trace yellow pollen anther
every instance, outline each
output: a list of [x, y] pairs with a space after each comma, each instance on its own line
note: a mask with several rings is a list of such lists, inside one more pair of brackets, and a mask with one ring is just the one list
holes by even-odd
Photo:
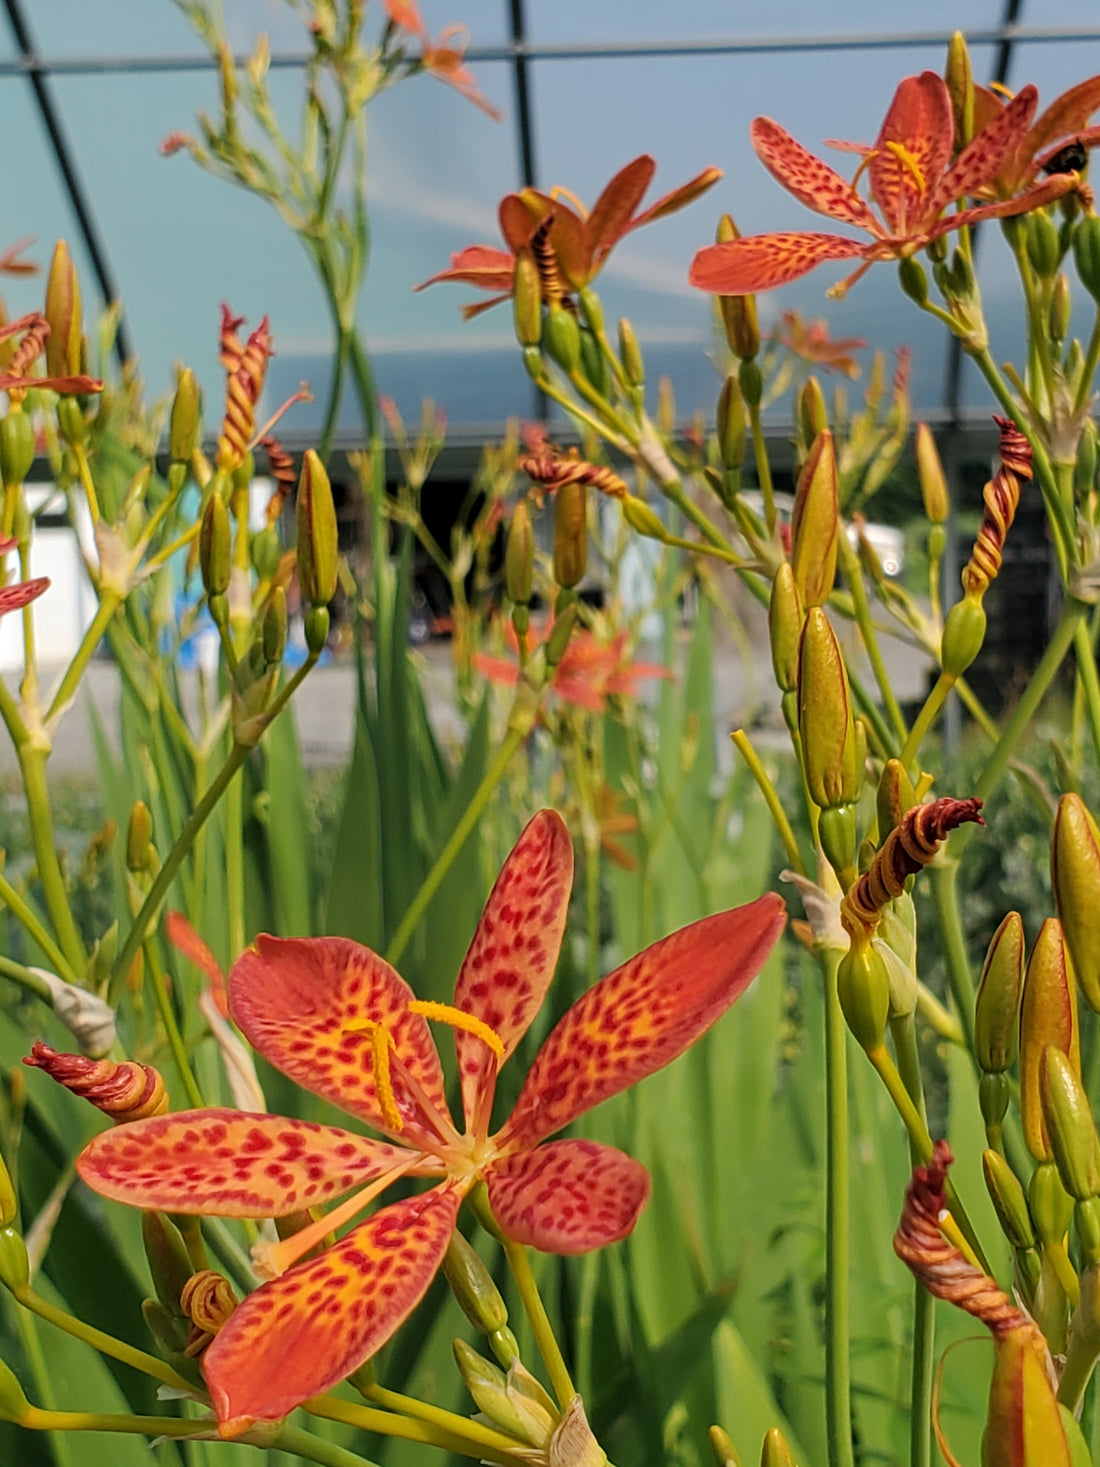
[[913, 179], [919, 192], [923, 193], [925, 189], [925, 181], [923, 173], [917, 160], [910, 150], [900, 143], [895, 141], [886, 141], [883, 145], [909, 173]]
[[430, 1019], [439, 1021], [472, 1034], [481, 1039], [494, 1054], [500, 1063], [504, 1057], [504, 1044], [498, 1034], [485, 1022], [453, 1006], [431, 1001], [411, 1000], [408, 1005], [409, 1010]]
[[989, 89], [1002, 96], [1009, 101], [1014, 100], [1015, 93], [1005, 85], [997, 81], [992, 81], [988, 83]]
[[377, 1099], [387, 1128], [398, 1133], [404, 1129], [404, 1123], [397, 1106], [391, 1078], [390, 1061], [390, 1051], [395, 1047], [393, 1037], [384, 1024], [370, 1020], [363, 1020], [346, 1028], [347, 1033], [365, 1032], [369, 1035], [371, 1044], [371, 1065]]

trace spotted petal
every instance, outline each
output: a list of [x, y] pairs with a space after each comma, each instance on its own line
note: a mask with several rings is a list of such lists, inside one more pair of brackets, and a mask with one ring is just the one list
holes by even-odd
[[[426, 1021], [407, 1008], [415, 993], [387, 962], [366, 948], [343, 938], [281, 939], [263, 935], [236, 962], [228, 979], [230, 1011], [239, 1028], [262, 1055], [291, 1079], [385, 1132], [390, 1130], [376, 1091], [369, 1025], [380, 1024], [390, 1033], [396, 1056], [439, 1116], [448, 1117], [440, 1061]], [[437, 1144], [439, 1137], [413, 1088], [404, 1084], [395, 1066], [394, 1099], [403, 1121], [400, 1137], [408, 1145]]]
[[743, 295], [773, 289], [799, 278], [827, 260], [858, 258], [866, 255], [873, 246], [835, 235], [799, 232], [780, 232], [742, 238], [705, 247], [697, 252], [689, 273], [689, 283], [701, 289], [724, 295]]
[[[950, 161], [954, 136], [954, 123], [950, 97], [943, 79], [933, 72], [929, 71], [903, 79], [898, 87], [881, 128], [868, 168], [872, 194], [893, 234], [906, 236], [929, 219], [928, 202]], [[891, 143], [903, 150], [903, 158], [890, 148]]]
[[[455, 990], [455, 1006], [486, 1023], [503, 1042], [505, 1060], [514, 1051], [539, 1009], [555, 969], [565, 925], [573, 867], [572, 844], [564, 822], [556, 812], [544, 809], [529, 821], [497, 878], [459, 973]], [[458, 1029], [456, 1037], [466, 1123], [476, 1132], [487, 1128], [498, 1064], [483, 1040]]]
[[619, 1240], [631, 1231], [651, 1192], [648, 1173], [642, 1165], [618, 1150], [588, 1140], [567, 1140], [548, 1144], [495, 1163], [486, 1173], [490, 1205], [496, 1220], [507, 1237], [550, 1253], [565, 1254], [583, 1253]]
[[984, 127], [960, 153], [935, 190], [929, 209], [929, 218], [935, 218], [948, 205], [972, 195], [992, 184], [1008, 160], [1016, 151], [1026, 131], [1038, 99], [1037, 89], [1029, 84], [1019, 92], [997, 117]]
[[750, 135], [753, 148], [764, 165], [782, 185], [807, 207], [830, 218], [878, 233], [881, 228], [871, 209], [846, 180], [801, 145], [777, 123], [766, 117], [756, 117], [751, 126]]
[[1100, 76], [1094, 76], [1062, 93], [1039, 117], [1025, 139], [1024, 151], [1027, 158], [1031, 158], [1057, 141], [1069, 140], [1085, 129], [1085, 125], [1100, 107]]
[[450, 1188], [440, 1188], [381, 1209], [317, 1258], [303, 1263], [253, 1292], [233, 1313], [203, 1357], [203, 1368], [223, 1437], [237, 1436], [255, 1421], [279, 1421], [303, 1401], [325, 1391], [345, 1378], [387, 1341], [422, 1298], [439, 1267], [454, 1226], [459, 1200]]
[[499, 1135], [502, 1145], [529, 1146], [559, 1130], [597, 1104], [664, 1066], [695, 1042], [736, 999], [761, 968], [785, 926], [785, 906], [776, 894], [767, 894], [751, 904], [701, 920], [656, 943], [592, 987], [565, 1014], [542, 1047], [527, 1076], [513, 1113]]
[[408, 1159], [409, 1151], [332, 1127], [286, 1118], [218, 1108], [159, 1116], [112, 1129], [96, 1136], [76, 1161], [78, 1173], [96, 1192], [130, 1205], [182, 1213], [258, 1218], [280, 1216], [330, 1201], [377, 1178]]

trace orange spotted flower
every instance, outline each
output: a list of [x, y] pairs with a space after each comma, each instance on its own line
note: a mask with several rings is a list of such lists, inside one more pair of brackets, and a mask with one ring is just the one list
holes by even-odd
[[392, 25], [416, 37], [421, 43], [421, 63], [427, 72], [450, 85], [495, 120], [500, 121], [500, 113], [480, 92], [472, 75], [463, 64], [466, 44], [458, 39], [465, 36], [465, 27], [456, 24], [446, 27], [436, 42], [432, 41], [415, 0], [384, 0], [386, 12]]
[[[782, 232], [749, 236], [709, 246], [696, 253], [689, 280], [701, 289], [725, 295], [749, 294], [788, 284], [827, 260], [860, 259], [863, 263], [831, 293], [841, 294], [877, 260], [908, 258], [945, 233], [986, 218], [1012, 216], [1045, 205], [1079, 186], [1077, 172], [1061, 173], [1030, 185], [1014, 197], [948, 213], [953, 204], [988, 190], [1026, 137], [1038, 98], [1035, 86], [1027, 85], [954, 157], [954, 122], [950, 97], [942, 77], [928, 71], [900, 82], [873, 148], [843, 143], [837, 146], [865, 155], [851, 183], [795, 141], [779, 124], [766, 117], [755, 118], [751, 130], [752, 146], [767, 169], [794, 196], [818, 214], [868, 232], [870, 241], [817, 232]], [[874, 209], [857, 191], [856, 184], [865, 172]]]
[[790, 310], [782, 312], [781, 323], [772, 337], [778, 344], [802, 360], [827, 372], [839, 372], [851, 379], [858, 378], [861, 368], [852, 353], [867, 348], [869, 343], [863, 338], [834, 338], [830, 336], [827, 322], [823, 320], [808, 321], [797, 311]]
[[[574, 632], [550, 677], [550, 690], [563, 701], [596, 712], [603, 711], [608, 695], [636, 696], [638, 681], [659, 677], [669, 679], [673, 674], [664, 666], [628, 660], [626, 652], [627, 632], [622, 630], [608, 643], [603, 643], [590, 631]], [[479, 653], [473, 659], [476, 668], [493, 682], [514, 686], [519, 677], [518, 661]], [[533, 627], [527, 634], [527, 649], [530, 653], [549, 633], [549, 624], [540, 632]], [[506, 641], [511, 651], [518, 656], [519, 642], [511, 622], [505, 628]]]
[[[683, 208], [707, 191], [721, 176], [721, 170], [710, 167], [639, 212], [640, 203], [656, 171], [656, 163], [650, 155], [641, 155], [626, 165], [608, 183], [589, 212], [566, 190], [556, 189], [549, 194], [530, 188], [504, 196], [497, 215], [507, 250], [485, 245], [474, 245], [451, 255], [451, 266], [413, 288], [420, 290], [440, 281], [462, 282], [494, 293], [493, 299], [463, 308], [467, 320], [512, 296], [516, 255], [540, 235], [542, 291], [583, 290], [602, 267], [614, 246], [628, 233]], [[571, 197], [577, 209], [570, 208], [559, 195]]]
[[[670, 1062], [700, 1037], [749, 985], [783, 930], [784, 906], [775, 894], [696, 923], [658, 942], [594, 986], [564, 1015], [535, 1058], [510, 1117], [490, 1132], [497, 1075], [535, 1018], [552, 976], [564, 930], [572, 873], [572, 846], [560, 815], [543, 810], [525, 828], [494, 887], [457, 979], [453, 1006], [417, 1001], [408, 985], [376, 954], [346, 939], [260, 939], [236, 963], [229, 977], [229, 1012], [256, 1049], [286, 1075], [389, 1138], [385, 1142], [327, 1125], [224, 1109], [198, 1110], [141, 1121], [97, 1137], [77, 1160], [78, 1173], [97, 1192], [134, 1205], [173, 1212], [259, 1218], [286, 1215], [352, 1194], [298, 1234], [254, 1249], [257, 1270], [268, 1279], [237, 1307], [203, 1356], [203, 1369], [223, 1436], [234, 1436], [256, 1420], [274, 1420], [343, 1379], [383, 1345], [421, 1299], [440, 1265], [463, 1197], [483, 1179], [494, 1216], [507, 1237], [554, 1253], [584, 1252], [628, 1234], [649, 1194], [643, 1166], [613, 1148], [578, 1139], [539, 1144], [597, 1104]], [[434, 1188], [378, 1210], [314, 1258], [304, 1256], [349, 1221], [397, 1176], [437, 1176]], [[454, 1026], [465, 1128], [456, 1127], [445, 1098], [443, 1070], [427, 1024], [432, 1017]]]
[[[1041, 172], [1057, 174], [1085, 168], [1088, 150], [1100, 143], [1100, 125], [1086, 126], [1094, 113], [1100, 109], [1100, 76], [1094, 76], [1062, 93], [1036, 120], [1010, 152], [996, 176], [987, 187], [977, 191], [982, 196], [1005, 198], [1032, 185]], [[974, 90], [974, 126], [978, 131], [1000, 116], [1008, 104], [1004, 97], [987, 88], [976, 86]]]

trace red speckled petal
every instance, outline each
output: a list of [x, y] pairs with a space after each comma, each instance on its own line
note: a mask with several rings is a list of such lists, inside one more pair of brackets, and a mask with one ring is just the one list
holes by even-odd
[[[370, 1035], [355, 1027], [369, 1021], [384, 1024], [393, 1038], [397, 1056], [441, 1117], [448, 1117], [439, 1058], [426, 1020], [407, 1009], [414, 991], [382, 958], [356, 943], [340, 938], [282, 939], [261, 935], [233, 966], [228, 981], [230, 1011], [239, 1028], [258, 1051], [291, 1079], [383, 1131], [388, 1131], [375, 1091]], [[405, 1125], [399, 1136], [408, 1145], [438, 1144], [439, 1134], [415, 1095], [394, 1070], [394, 1098]]]
[[453, 1189], [441, 1188], [383, 1208], [316, 1259], [298, 1265], [279, 1278], [258, 1288], [235, 1311], [203, 1356], [203, 1369], [223, 1436], [236, 1436], [255, 1421], [279, 1421], [303, 1401], [327, 1390], [353, 1371], [388, 1340], [423, 1297], [438, 1269], [454, 1227], [459, 1200]]
[[993, 182], [1007, 161], [1016, 151], [1025, 133], [1037, 102], [1037, 89], [1029, 84], [1023, 88], [1000, 114], [983, 129], [959, 155], [934, 192], [929, 209], [929, 218], [934, 219], [949, 205], [972, 195]]
[[17, 609], [21, 609], [43, 594], [50, 587], [50, 580], [46, 576], [21, 582], [17, 582], [0, 588], [0, 616]]
[[78, 1173], [89, 1186], [103, 1195], [130, 1205], [176, 1212], [241, 1217], [274, 1217], [328, 1202], [380, 1176], [409, 1158], [409, 1151], [328, 1126], [270, 1115], [250, 1114], [227, 1108], [169, 1114], [120, 1126], [96, 1136], [76, 1161]]
[[[573, 870], [572, 844], [564, 822], [556, 812], [543, 809], [527, 824], [495, 883], [456, 982], [454, 1005], [488, 1024], [503, 1042], [505, 1060], [513, 1052], [537, 1013], [554, 972], [564, 930]], [[461, 1073], [463, 1104], [468, 1126], [475, 1135], [487, 1129], [498, 1064], [483, 1040], [458, 1029], [455, 1041]]]
[[1062, 93], [1040, 116], [1025, 139], [1025, 151], [1028, 159], [1059, 140], [1072, 141], [1076, 135], [1085, 129], [1085, 125], [1100, 106], [1100, 76], [1094, 76]]
[[595, 985], [568, 1010], [542, 1047], [526, 1079], [513, 1112], [499, 1135], [502, 1146], [527, 1147], [559, 1130], [597, 1104], [664, 1066], [695, 1042], [735, 1000], [760, 970], [786, 924], [786, 910], [781, 897], [768, 893], [751, 904], [701, 920], [656, 943]]
[[[893, 235], [907, 236], [930, 219], [928, 202], [950, 162], [954, 136], [954, 123], [949, 93], [942, 78], [929, 70], [918, 76], [906, 77], [899, 85], [883, 123], [868, 168], [872, 193]], [[901, 145], [915, 165], [920, 178], [915, 177], [911, 167], [886, 147], [887, 142]]]
[[1010, 217], [1044, 207], [1077, 188], [1077, 175], [1057, 174], [1039, 182], [1012, 198], [982, 205], [945, 215], [923, 237], [926, 242], [958, 228], [990, 218]]
[[870, 208], [846, 180], [801, 145], [777, 123], [766, 117], [756, 117], [751, 126], [750, 135], [753, 148], [770, 173], [801, 202], [811, 209], [833, 219], [867, 229], [873, 233], [881, 233], [880, 225]]
[[829, 234], [783, 232], [742, 238], [705, 247], [696, 253], [689, 274], [689, 282], [700, 289], [724, 295], [745, 295], [776, 288], [799, 278], [827, 260], [858, 258], [867, 254], [872, 247], [859, 241]]
[[548, 1144], [493, 1164], [485, 1173], [491, 1209], [502, 1231], [511, 1239], [551, 1253], [570, 1254], [586, 1252], [622, 1239], [632, 1230], [651, 1190], [647, 1169], [620, 1151], [588, 1140], [567, 1140]]

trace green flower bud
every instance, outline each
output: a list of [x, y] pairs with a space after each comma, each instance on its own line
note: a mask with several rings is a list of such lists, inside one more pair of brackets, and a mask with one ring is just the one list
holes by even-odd
[[135, 873], [147, 870], [150, 860], [153, 829], [152, 816], [145, 802], [138, 800], [133, 805], [130, 814], [127, 841], [126, 861], [128, 870]]
[[619, 353], [624, 373], [629, 384], [634, 387], [642, 387], [645, 382], [645, 370], [643, 356], [633, 326], [626, 317], [619, 320]]
[[638, 534], [664, 543], [667, 538], [667, 531], [659, 517], [649, 504], [637, 496], [627, 493], [620, 501], [623, 516], [628, 526]]
[[272, 589], [263, 617], [262, 630], [263, 653], [266, 665], [271, 667], [281, 663], [286, 647], [288, 628], [287, 606], [285, 589], [280, 585]]
[[525, 245], [516, 253], [512, 301], [513, 305], [515, 333], [520, 346], [525, 348], [538, 347], [542, 331], [542, 304], [538, 268], [531, 248]]
[[48, 277], [44, 314], [51, 327], [46, 343], [47, 374], [55, 377], [78, 375], [82, 368], [81, 336], [82, 328], [80, 288], [78, 278], [66, 242], [62, 240], [56, 243]]
[[304, 454], [299, 481], [297, 500], [297, 554], [299, 582], [303, 599], [315, 608], [326, 607], [336, 594], [338, 563], [338, 533], [335, 507], [328, 475], [318, 455], [311, 449]]
[[981, 1467], [1072, 1467], [1072, 1460], [1055, 1391], [1050, 1379], [1047, 1348], [1031, 1322], [994, 1336], [995, 1361], [982, 1446]]
[[508, 1326], [503, 1326], [498, 1329], [491, 1331], [486, 1337], [499, 1363], [506, 1370], [519, 1361], [520, 1353], [518, 1342], [514, 1334]]
[[1091, 214], [1080, 221], [1073, 236], [1073, 250], [1076, 269], [1082, 284], [1095, 301], [1100, 302], [1100, 217]]
[[534, 536], [529, 507], [524, 499], [517, 503], [510, 522], [505, 551], [505, 578], [507, 595], [514, 603], [526, 606], [531, 599], [533, 587]]
[[578, 609], [574, 602], [559, 608], [546, 641], [545, 658], [548, 669], [559, 665], [578, 617]]
[[260, 581], [270, 581], [276, 574], [281, 558], [282, 546], [278, 530], [272, 525], [267, 525], [252, 537], [250, 548], [250, 556], [253, 567]]
[[964, 297], [972, 295], [976, 284], [971, 264], [968, 258], [960, 249], [956, 249], [953, 254], [950, 267], [950, 283], [952, 293], [957, 296]]
[[880, 844], [900, 822], [903, 815], [917, 803], [912, 783], [904, 766], [896, 759], [889, 759], [884, 764], [876, 795], [876, 803]]
[[890, 992], [888, 975], [881, 956], [869, 941], [854, 941], [840, 962], [837, 976], [838, 996], [844, 1017], [853, 1036], [866, 1053], [872, 1053], [882, 1046], [888, 1017]]
[[1015, 1249], [1026, 1249], [1036, 1246], [1036, 1236], [1023, 1186], [1003, 1156], [995, 1150], [987, 1149], [982, 1156], [983, 1172], [988, 1192], [997, 1215], [1003, 1233]]
[[1025, 240], [1027, 256], [1036, 275], [1042, 280], [1050, 280], [1056, 273], [1060, 260], [1059, 231], [1051, 218], [1044, 210], [1036, 210], [1026, 215]]
[[848, 682], [841, 653], [828, 619], [818, 606], [808, 610], [799, 645], [798, 715], [807, 783], [812, 798], [823, 808], [851, 803], [858, 796], [860, 780]]
[[768, 1430], [764, 1440], [761, 1456], [761, 1467], [795, 1467], [794, 1459], [790, 1449], [781, 1431], [774, 1427]]
[[470, 1322], [481, 1334], [488, 1335], [507, 1326], [508, 1312], [503, 1299], [485, 1264], [478, 1253], [457, 1229], [453, 1234], [443, 1259], [443, 1270], [455, 1298]]
[[522, 355], [523, 364], [530, 378], [537, 383], [543, 379], [543, 364], [540, 350], [536, 347], [523, 348]]
[[587, 560], [587, 487], [582, 483], [571, 481], [561, 485], [555, 495], [554, 520], [553, 571], [558, 586], [569, 589], [575, 587], [584, 577]]
[[1074, 1209], [1074, 1203], [1063, 1187], [1057, 1168], [1052, 1161], [1044, 1161], [1035, 1169], [1030, 1180], [1028, 1198], [1030, 1212], [1039, 1241], [1044, 1244], [1061, 1243]]
[[177, 1228], [165, 1214], [155, 1211], [142, 1211], [142, 1239], [157, 1299], [169, 1314], [181, 1319], [186, 1317], [180, 1303], [182, 1291], [194, 1271], [182, 1238]]
[[966, 595], [951, 608], [945, 621], [941, 644], [941, 665], [945, 674], [956, 677], [961, 676], [976, 658], [984, 641], [986, 626], [986, 614], [980, 600], [972, 595]]
[[763, 393], [763, 376], [761, 370], [755, 361], [742, 361], [738, 373], [738, 381], [745, 404], [751, 409], [759, 408]]
[[1025, 975], [1020, 1026], [1020, 1112], [1025, 1143], [1036, 1160], [1045, 1162], [1051, 1159], [1050, 1139], [1044, 1123], [1040, 1097], [1040, 1074], [1043, 1055], [1048, 1046], [1054, 1045], [1066, 1055], [1075, 1074], [1080, 1076], [1080, 1055], [1075, 990], [1060, 922], [1051, 917], [1043, 923], [1034, 945]]
[[853, 803], [827, 807], [820, 812], [818, 834], [821, 847], [834, 870], [840, 873], [854, 873], [857, 850], [857, 832], [856, 809]]
[[819, 380], [814, 376], [809, 376], [797, 394], [796, 409], [796, 424], [800, 442], [805, 445], [813, 445], [819, 435], [828, 431], [828, 410]]
[[0, 474], [5, 490], [23, 483], [34, 462], [35, 452], [35, 435], [31, 417], [20, 407], [10, 407], [8, 412], [0, 421]]
[[1079, 1201], [1100, 1195], [1100, 1147], [1088, 1100], [1065, 1054], [1056, 1045], [1049, 1045], [1043, 1053], [1040, 1064], [1040, 1098], [1043, 1117], [1062, 1183], [1068, 1194]]
[[717, 1467], [742, 1467], [741, 1460], [738, 1455], [731, 1439], [721, 1427], [714, 1425], [709, 1428], [709, 1439]]
[[142, 1317], [160, 1354], [171, 1361], [178, 1369], [183, 1363], [182, 1358], [187, 1345], [189, 1333], [189, 1322], [183, 1317], [168, 1311], [157, 1298], [144, 1298], [141, 1304]]
[[228, 624], [229, 611], [227, 597], [223, 592], [208, 596], [208, 608], [215, 626], [223, 630]]
[[15, 1375], [5, 1362], [0, 1359], [0, 1419], [19, 1424], [25, 1421], [32, 1409]]
[[208, 596], [224, 595], [230, 583], [232, 563], [232, 535], [227, 507], [216, 487], [207, 500], [200, 528], [199, 545], [199, 561], [203, 584]]
[[1004, 918], [989, 944], [976, 997], [974, 1036], [975, 1056], [979, 1066], [984, 1072], [997, 1073], [1008, 1070], [1015, 1062], [1018, 1050], [1019, 1014], [1025, 963], [1025, 940], [1022, 919], [1014, 910]]
[[169, 457], [174, 462], [189, 463], [192, 455], [199, 443], [201, 424], [201, 394], [191, 369], [185, 367], [180, 373], [170, 417], [169, 440]]
[[728, 374], [719, 395], [716, 413], [716, 422], [719, 451], [723, 465], [728, 470], [739, 470], [744, 462], [746, 442], [744, 404], [736, 375]]
[[918, 423], [916, 431], [915, 448], [918, 476], [926, 515], [933, 524], [942, 524], [947, 520], [950, 510], [950, 500], [946, 477], [931, 429], [924, 423]]
[[921, 262], [914, 255], [900, 261], [898, 268], [898, 277], [904, 294], [921, 307], [927, 303], [929, 292], [927, 274]]
[[1056, 906], [1077, 980], [1088, 1003], [1094, 1011], [1100, 1012], [1100, 925], [1095, 918], [1100, 905], [1100, 830], [1080, 796], [1071, 793], [1061, 797], [1054, 824], [1051, 851], [1051, 877]]
[[604, 330], [604, 317], [602, 305], [599, 296], [590, 286], [582, 286], [577, 293], [577, 300], [584, 320], [593, 334], [599, 336]]
[[607, 361], [598, 342], [589, 330], [580, 330], [580, 363], [583, 374], [593, 389], [600, 395], [606, 398], [610, 391], [610, 374]]
[[791, 563], [799, 593], [806, 609], [822, 606], [828, 599], [834, 585], [840, 528], [838, 502], [838, 472], [833, 436], [826, 428], [817, 433], [798, 478], [791, 527]]
[[326, 606], [313, 606], [306, 611], [303, 618], [305, 638], [307, 649], [311, 655], [318, 656], [323, 652], [327, 644], [330, 628], [330, 616]]
[[1096, 486], [1097, 456], [1097, 429], [1092, 420], [1088, 419], [1085, 423], [1078, 444], [1077, 455], [1074, 468], [1074, 488], [1077, 495], [1082, 496], [1092, 491]]
[[[760, 338], [755, 295], [740, 296], [718, 296], [718, 304], [729, 346], [734, 355], [744, 363], [751, 362], [759, 352]], [[740, 234], [731, 216], [726, 214], [721, 217], [715, 238], [719, 244], [740, 238]]]
[[543, 326], [542, 344], [548, 356], [569, 375], [575, 372], [580, 364], [580, 329], [575, 316], [560, 304], [549, 307]]
[[1074, 1221], [1079, 1240], [1090, 1270], [1095, 1272], [1100, 1265], [1100, 1200], [1094, 1197], [1090, 1197], [1077, 1202], [1074, 1209]]
[[1008, 1107], [1011, 1089], [1007, 1075], [1003, 1071], [982, 1073], [979, 1082], [979, 1106], [988, 1134], [998, 1135]]
[[960, 150], [970, 142], [974, 133], [974, 85], [969, 55], [965, 38], [961, 32], [955, 31], [949, 44], [945, 76], [945, 80], [951, 101], [956, 149]]
[[483, 1357], [462, 1339], [455, 1339], [452, 1346], [457, 1366], [471, 1396], [479, 1409], [490, 1422], [518, 1439], [527, 1441], [527, 1426], [508, 1395], [507, 1377], [501, 1369]]
[[773, 581], [769, 607], [769, 635], [773, 666], [777, 685], [782, 693], [796, 692], [798, 684], [799, 646], [805, 615], [791, 565], [784, 560], [778, 567]]
[[1048, 318], [1049, 333], [1054, 341], [1063, 342], [1068, 334], [1072, 311], [1072, 296], [1068, 276], [1061, 270], [1055, 277], [1052, 289]]
[[29, 1284], [29, 1262], [25, 1243], [21, 1235], [12, 1227], [0, 1228], [0, 1282], [13, 1293], [17, 1293]]

